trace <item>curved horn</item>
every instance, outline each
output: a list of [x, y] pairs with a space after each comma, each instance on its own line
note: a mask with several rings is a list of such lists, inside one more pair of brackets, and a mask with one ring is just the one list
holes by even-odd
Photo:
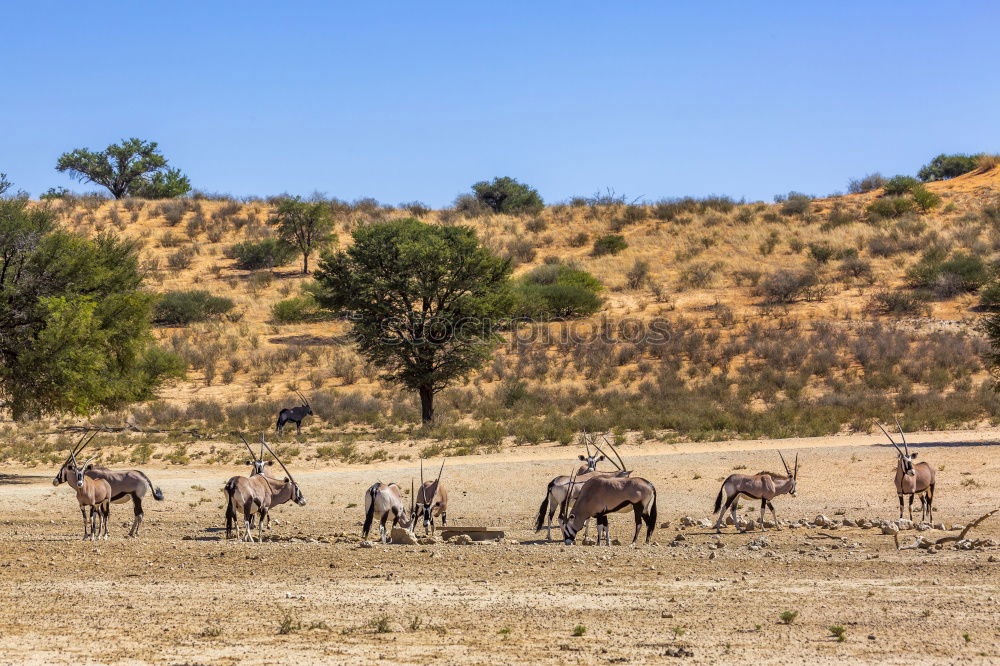
[[905, 439], [905, 435], [902, 429], [898, 419], [894, 416], [895, 421], [907, 456], [910, 456], [908, 446]]
[[778, 452], [782, 462], [787, 474], [791, 476], [792, 475], [792, 471], [791, 470], [788, 466], [780, 450]]
[[[261, 446], [260, 453], [257, 459], [263, 460], [264, 456], [264, 449], [266, 445], [264, 439], [264, 435], [265, 434], [261, 433]], [[274, 455], [273, 450], [270, 454]], [[278, 458], [275, 456], [276, 460]]]
[[619, 461], [621, 465], [620, 469], [623, 471], [625, 470], [626, 466], [622, 458], [614, 446], [606, 436], [607, 435], [602, 435], [602, 437], [606, 443], [611, 449], [615, 454]]
[[588, 440], [586, 431], [584, 431], [582, 437], [585, 448], [586, 454], [588, 458], [591, 456], [590, 448]]
[[411, 476], [411, 504], [409, 520], [410, 524], [411, 532], [415, 524], [415, 500], [414, 481]]
[[794, 466], [793, 479], [797, 480], [797, 471], [799, 467], [798, 458], [798, 451], [796, 454]]
[[309, 405], [308, 401], [302, 393], [296, 389], [295, 390], [296, 393], [302, 401], [305, 406]]
[[241, 432], [239, 435], [248, 450], [251, 455], [251, 460], [255, 460], [258, 458], [254, 452], [245, 438]]
[[420, 470], [421, 486], [423, 492], [424, 479], [423, 466], [423, 460], [421, 457], [420, 462]]
[[896, 449], [900, 455], [905, 455], [904, 453], [895, 442], [893, 439], [881, 424], [881, 423], [876, 420], [874, 421], [890, 441]]
[[575, 467], [571, 474], [570, 481], [565, 498], [564, 498], [561, 509], [560, 514], [561, 519], [565, 522], [568, 518], [568, 511], [570, 499], [576, 479], [576, 471]]
[[288, 478], [291, 483], [295, 484], [293, 477], [287, 468], [277, 456], [274, 452], [264, 441], [262, 435], [262, 444], [278, 463], [288, 477]]
[[64, 467], [71, 461], [75, 461], [75, 454], [80, 452], [87, 444], [84, 440], [86, 439], [90, 431], [84, 430], [79, 440], [71, 448], [68, 456], [63, 465]]

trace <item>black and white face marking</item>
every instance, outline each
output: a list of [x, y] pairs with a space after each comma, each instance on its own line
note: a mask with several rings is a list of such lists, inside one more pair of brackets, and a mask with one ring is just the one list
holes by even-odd
[[297, 484], [293, 483], [292, 485], [293, 489], [293, 501], [300, 506], [303, 506], [307, 503]]
[[580, 460], [587, 463], [587, 472], [595, 471], [597, 464], [605, 459], [604, 455], [594, 456], [589, 456], [579, 455]]
[[915, 472], [913, 464], [913, 460], [916, 456], [916, 454], [908, 456], [904, 454], [898, 454], [903, 466], [904, 474], [910, 476], [914, 476]]
[[574, 518], [574, 514], [570, 514], [562, 525], [562, 529], [564, 537], [564, 541], [566, 545], [572, 545], [574, 544], [577, 531], [572, 524]]
[[52, 480], [53, 486], [57, 486], [62, 483], [67, 482], [67, 471], [72, 468], [72, 462], [61, 467], [57, 474]]

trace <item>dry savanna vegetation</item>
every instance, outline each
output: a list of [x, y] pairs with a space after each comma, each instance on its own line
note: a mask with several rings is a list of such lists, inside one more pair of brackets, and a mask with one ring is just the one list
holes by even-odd
[[[146, 288], [163, 296], [157, 308], [159, 344], [187, 361], [187, 377], [161, 390], [156, 400], [93, 418], [93, 423], [141, 428], [106, 437], [110, 460], [227, 461], [237, 450], [212, 443], [227, 432], [272, 430], [279, 407], [297, 404], [296, 390], [309, 396], [316, 418], [306, 418], [300, 436], [286, 430], [281, 451], [291, 458], [351, 462], [444, 453], [458, 455], [541, 442], [568, 443], [578, 430], [615, 430], [620, 441], [671, 441], [828, 434], [869, 429], [871, 417], [897, 411], [908, 430], [952, 428], [990, 422], [998, 407], [986, 360], [988, 345], [976, 322], [1000, 300], [993, 264], [1000, 251], [1000, 171], [987, 160], [982, 167], [955, 178], [916, 185], [896, 179], [852, 182], [853, 194], [815, 199], [794, 192], [772, 204], [735, 202], [722, 196], [635, 203], [609, 192], [512, 215], [493, 212], [471, 196], [460, 197], [453, 208], [433, 211], [418, 203], [398, 206], [317, 198], [334, 221], [334, 248], [350, 244], [352, 229], [378, 221], [411, 216], [435, 225], [469, 225], [485, 245], [513, 262], [515, 279], [557, 266], [580, 268], [601, 282], [596, 308], [504, 331], [505, 342], [485, 368], [439, 393], [434, 425], [420, 426], [415, 394], [379, 380], [379, 368], [364, 364], [347, 337], [349, 324], [317, 306], [298, 254], [277, 249], [272, 218], [279, 199], [238, 201], [220, 195], [160, 200], [64, 195], [42, 201], [68, 229], [90, 235], [109, 232], [139, 241]], [[42, 434], [79, 420], [8, 426], [2, 456], [24, 462], [52, 462], [68, 447], [69, 437]]]

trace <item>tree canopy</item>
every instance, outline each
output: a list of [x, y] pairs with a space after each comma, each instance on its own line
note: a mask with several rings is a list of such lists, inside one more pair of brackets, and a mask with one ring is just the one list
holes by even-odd
[[282, 240], [298, 248], [303, 257], [303, 273], [309, 274], [309, 257], [312, 252], [334, 241], [337, 237], [333, 232], [334, 227], [329, 207], [324, 202], [305, 202], [298, 197], [279, 200], [271, 219], [272, 224], [277, 225], [278, 232]]
[[50, 212], [30, 205], [26, 198], [0, 199], [0, 395], [15, 419], [64, 412], [84, 414], [103, 408], [114, 408], [153, 397], [154, 389], [165, 379], [183, 373], [181, 360], [153, 345], [150, 320], [154, 295], [142, 290], [136, 245], [107, 234], [90, 239], [58, 229]]
[[478, 201], [495, 212], [515, 215], [520, 214], [537, 214], [543, 209], [544, 203], [537, 190], [510, 177], [498, 177], [491, 181], [483, 181], [475, 183], [472, 188]]
[[921, 180], [927, 182], [948, 179], [958, 176], [973, 170], [977, 167], [978, 155], [954, 154], [950, 155], [940, 154], [932, 159], [929, 163], [920, 169], [918, 175]]
[[109, 146], [102, 151], [95, 152], [85, 148], [79, 148], [59, 156], [56, 171], [68, 173], [74, 178], [82, 182], [91, 182], [107, 188], [116, 199], [128, 196], [151, 198], [165, 198], [182, 196], [190, 190], [190, 182], [178, 169], [169, 168], [167, 159], [160, 153], [157, 142], [149, 142], [136, 138], [131, 138]]
[[359, 227], [353, 233], [353, 245], [344, 251], [324, 255], [317, 271], [317, 300], [324, 306], [351, 315], [352, 336], [365, 360], [382, 369], [384, 380], [400, 383], [419, 392], [424, 423], [433, 420], [433, 395], [455, 380], [477, 369], [490, 358], [500, 338], [494, 328], [510, 311], [510, 263], [481, 245], [472, 229], [464, 227], [439, 227], [408, 218]]

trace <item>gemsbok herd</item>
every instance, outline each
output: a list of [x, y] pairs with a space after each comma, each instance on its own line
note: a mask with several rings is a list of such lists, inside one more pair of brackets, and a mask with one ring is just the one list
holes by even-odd
[[[611, 545], [607, 515], [632, 508], [635, 528], [631, 543], [637, 542], [643, 523], [646, 527], [645, 541], [649, 543], [657, 520], [657, 490], [649, 480], [634, 475], [610, 440], [603, 436], [604, 443], [613, 456], [599, 446], [596, 436], [583, 434], [585, 454], [578, 457], [582, 464], [568, 476], [557, 476], [548, 483], [535, 523], [535, 533], [545, 527], [547, 540], [552, 541], [553, 516], [557, 515], [563, 543], [572, 546], [581, 530], [588, 530], [591, 518], [596, 522], [596, 544]], [[84, 523], [84, 539], [108, 538], [108, 524], [111, 504], [132, 501], [135, 516], [127, 537], [138, 537], [143, 518], [142, 500], [149, 491], [156, 501], [163, 501], [163, 493], [139, 470], [112, 470], [94, 464], [95, 455], [80, 463], [76, 457], [94, 440], [100, 429], [84, 433], [53, 478], [53, 486], [66, 482], [75, 492]], [[264, 530], [270, 527], [270, 510], [289, 501], [305, 506], [307, 500], [289, 470], [262, 436], [258, 453], [239, 435], [249, 454], [249, 476], [234, 476], [224, 484], [226, 537], [247, 541], [262, 541]], [[442, 479], [445, 463], [443, 459], [434, 480], [425, 480], [421, 459], [419, 488], [410, 482], [408, 507], [404, 498], [407, 493], [398, 484], [376, 482], [365, 491], [362, 536], [366, 540], [377, 518], [380, 541], [390, 543], [393, 526], [412, 533], [418, 522], [422, 522], [425, 535], [435, 533], [435, 518], [447, 525], [448, 493]], [[760, 529], [764, 531], [766, 511], [770, 510], [775, 528], [779, 525], [772, 501], [781, 494], [796, 496], [799, 458], [797, 454], [791, 468], [779, 450], [784, 473], [762, 471], [752, 475], [732, 474], [724, 480], [715, 501], [714, 512], [718, 514], [714, 529], [721, 531], [726, 510], [731, 511], [734, 526], [742, 529], [736, 513], [740, 496], [760, 503]], [[921, 498], [921, 519], [932, 521], [936, 470], [926, 462], [915, 463], [916, 453], [911, 453], [898, 419], [896, 423], [902, 448], [879, 422], [875, 422], [896, 449], [897, 463], [893, 481], [899, 501], [899, 517], [903, 518], [905, 497], [909, 495], [909, 515], [912, 522], [914, 497]], [[284, 478], [272, 477], [267, 469], [277, 463], [284, 472]], [[599, 472], [597, 465], [608, 460], [615, 469]], [[296, 414], [286, 420], [295, 421]]]

